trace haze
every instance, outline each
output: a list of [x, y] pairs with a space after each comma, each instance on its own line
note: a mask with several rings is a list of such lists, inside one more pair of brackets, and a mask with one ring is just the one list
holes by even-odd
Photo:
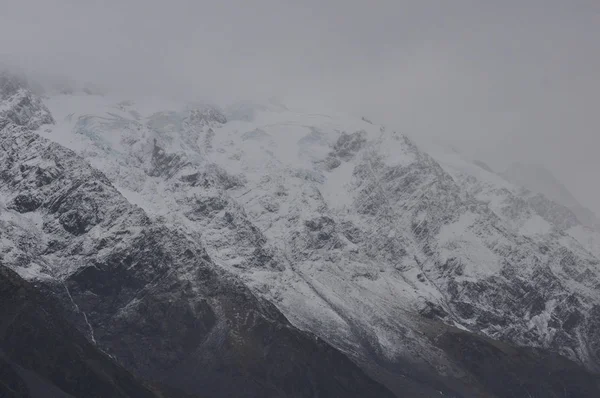
[[67, 76], [76, 80], [95, 83], [112, 90], [210, 100], [218, 103], [276, 96], [291, 105], [319, 110], [334, 109], [354, 113], [393, 126], [418, 140], [442, 140], [500, 170], [514, 161], [543, 164], [553, 171], [583, 204], [600, 213], [600, 192], [597, 175], [600, 165], [600, 4], [597, 0], [457, 1], [319, 1], [231, 0], [227, 1], [155, 0], [88, 1], [62, 0], [23, 0], [4, 2], [0, 16], [0, 61], [30, 73], [49, 76]]

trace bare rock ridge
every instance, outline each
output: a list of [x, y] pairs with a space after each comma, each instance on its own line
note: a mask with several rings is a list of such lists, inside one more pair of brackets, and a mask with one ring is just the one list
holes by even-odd
[[[214, 107], [160, 105], [78, 93], [49, 96], [40, 107], [27, 87], [19, 87], [35, 104], [17, 114], [29, 114], [35, 122], [2, 116], [0, 135], [0, 261], [34, 285], [36, 294], [57, 302], [68, 323], [135, 376], [198, 396], [225, 397], [417, 397], [514, 397], [599, 397], [600, 262], [592, 231], [584, 230], [568, 208], [541, 195], [534, 198], [484, 167], [451, 154], [423, 152], [406, 137], [365, 120], [295, 113], [282, 106], [246, 104], [222, 111]], [[2, 101], [7, 116], [16, 102]], [[46, 112], [51, 117], [41, 126], [35, 126]]]

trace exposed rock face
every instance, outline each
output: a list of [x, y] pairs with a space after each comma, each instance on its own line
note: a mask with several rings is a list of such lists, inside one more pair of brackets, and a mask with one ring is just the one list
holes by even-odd
[[352, 157], [364, 147], [366, 143], [366, 135], [367, 135], [365, 131], [359, 131], [351, 134], [343, 133], [340, 136], [333, 146], [333, 155], [345, 161], [352, 159]]
[[148, 171], [148, 175], [156, 177], [162, 177], [170, 178], [187, 165], [187, 163], [184, 157], [174, 154], [167, 154], [164, 149], [160, 147], [155, 139], [152, 151], [151, 166]]
[[581, 243], [587, 232], [574, 232], [569, 210], [543, 197], [533, 198], [486, 168], [463, 160], [424, 153], [406, 137], [368, 122], [292, 113], [281, 107], [252, 107], [251, 116], [232, 113], [226, 118], [216, 110], [152, 110], [145, 113], [131, 101], [107, 105], [108, 112], [56, 115], [58, 125], [38, 133], [72, 148], [77, 154], [8, 122], [0, 134], [0, 252], [8, 266], [35, 282], [44, 294], [60, 298], [71, 322], [97, 344], [138, 375], [208, 396], [385, 396], [390, 393], [363, 374], [363, 370], [400, 396], [508, 397], [515, 396], [598, 396], [597, 377], [582, 368], [598, 371], [599, 255]]

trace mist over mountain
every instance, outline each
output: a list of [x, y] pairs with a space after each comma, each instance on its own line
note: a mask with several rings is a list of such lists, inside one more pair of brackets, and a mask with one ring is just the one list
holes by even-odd
[[583, 205], [599, 214], [600, 193], [592, 182], [599, 165], [596, 150], [600, 146], [596, 105], [600, 100], [600, 55], [596, 1], [585, 0], [569, 3], [557, 0], [533, 0], [526, 3], [484, 3], [462, 0], [446, 4], [429, 1], [399, 1], [377, 0], [374, 4], [354, 1], [329, 0], [326, 4], [313, 0], [291, 5], [271, 0], [235, 1], [207, 4], [189, 0], [162, 1], [130, 0], [123, 2], [73, 4], [70, 0], [11, 2], [0, 15], [0, 63], [15, 66], [29, 75], [86, 85], [92, 83], [107, 92], [133, 96], [155, 96], [226, 104], [274, 97], [282, 98], [288, 107], [328, 113], [332, 110], [347, 112], [388, 125], [418, 141], [422, 137], [447, 139], [471, 157], [484, 161], [495, 170], [504, 170], [512, 163], [541, 164], [554, 173]]
[[595, 1], [534, 0], [529, 2], [331, 1], [280, 2], [269, 0], [211, 2], [142, 0], [90, 2], [36, 1], [7, 3], [0, 13], [0, 396], [5, 397], [276, 397], [487, 397], [600, 397], [600, 194], [597, 184], [600, 41], [599, 9]]
[[579, 221], [584, 225], [597, 228], [600, 224], [596, 214], [591, 210], [581, 205], [578, 201], [568, 190], [552, 173], [542, 166], [538, 165], [531, 165], [519, 163], [514, 163], [506, 170], [500, 174], [508, 180], [515, 184], [526, 188], [533, 192], [541, 194], [560, 204], [569, 208], [577, 217]]

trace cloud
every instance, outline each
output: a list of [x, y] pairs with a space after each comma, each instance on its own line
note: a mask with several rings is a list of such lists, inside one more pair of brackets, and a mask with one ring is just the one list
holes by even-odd
[[594, 0], [545, 0], [489, 2], [470, 0], [443, 1], [273, 0], [233, 0], [208, 2], [185, 0], [83, 0], [25, 0], [8, 2], [0, 15], [0, 60], [40, 74], [68, 76], [72, 79], [100, 84], [112, 90], [183, 97], [226, 102], [250, 98], [281, 97], [290, 102], [319, 108], [335, 108], [369, 116], [420, 138], [442, 138], [501, 169], [514, 160], [545, 163], [587, 204], [600, 213], [600, 190], [593, 183], [600, 161], [596, 153], [600, 144], [599, 112], [600, 96], [600, 5]]

